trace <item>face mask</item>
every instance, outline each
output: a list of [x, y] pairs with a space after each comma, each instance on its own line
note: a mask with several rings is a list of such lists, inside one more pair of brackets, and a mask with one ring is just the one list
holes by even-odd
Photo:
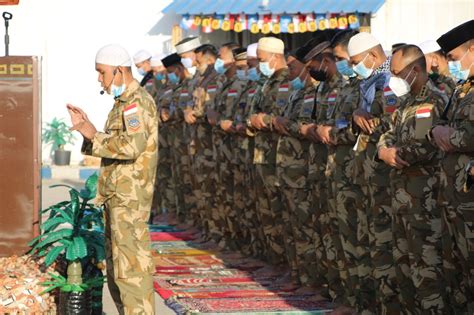
[[398, 77], [392, 76], [389, 81], [389, 86], [390, 88], [397, 97], [400, 97], [409, 93], [411, 89], [411, 85], [412, 85], [416, 78], [416, 74], [415, 76], [411, 82], [412, 83], [408, 83], [406, 80], [410, 74], [413, 69], [410, 70], [410, 71], [404, 79]]
[[164, 73], [157, 73], [155, 76], [155, 78], [156, 80], [161, 81], [165, 79], [165, 77]]
[[268, 62], [260, 62], [259, 64], [259, 68], [262, 74], [267, 77], [271, 77], [274, 73], [275, 71], [276, 70], [270, 67], [270, 62], [274, 56], [273, 54], [272, 56]]
[[353, 69], [349, 65], [348, 61], [346, 60], [341, 60], [336, 62], [336, 67], [338, 71], [340, 74], [351, 78], [356, 76], [356, 75]]
[[294, 90], [299, 90], [303, 88], [304, 87], [304, 83], [303, 82], [300, 78], [301, 77], [298, 77], [296, 78], [290, 82], [291, 85]]
[[189, 67], [191, 68], [187, 68], [187, 70], [193, 77], [196, 73], [197, 69], [196, 67]]
[[467, 80], [469, 76], [470, 72], [470, 68], [472, 67], [473, 63], [466, 69], [464, 71], [462, 68], [461, 62], [465, 57], [469, 51], [466, 51], [466, 52], [460, 60], [454, 61], [449, 61], [448, 64], [449, 71], [452, 76], [457, 80]]
[[111, 90], [112, 94], [114, 97], [115, 98], [120, 97], [118, 96], [122, 95], [126, 88], [126, 85], [124, 83], [120, 86], [117, 86], [113, 84], [111, 86]]
[[177, 75], [173, 72], [172, 73], [168, 73], [168, 80], [171, 81], [169, 82], [173, 84], [177, 84], [179, 83], [179, 79]]
[[244, 81], [246, 81], [248, 79], [247, 76], [247, 71], [245, 70], [238, 70], [237, 69], [236, 74], [239, 80]]
[[251, 81], [258, 81], [260, 79], [260, 75], [257, 70], [256, 68], [250, 68], [248, 71], [247, 76], [248, 74], [248, 79]]
[[138, 72], [141, 76], [145, 76], [147, 72], [142, 68], [138, 68], [137, 70]]
[[214, 66], [215, 69], [217, 73], [222, 75], [223, 74], [225, 73], [227, 69], [225, 67], [224, 61], [222, 59], [218, 58], [215, 63]]
[[181, 62], [185, 68], [189, 69], [189, 68], [193, 67], [193, 60], [190, 58], [181, 58]]
[[371, 68], [367, 68], [364, 63], [365, 59], [367, 58], [368, 54], [364, 57], [364, 59], [352, 68], [362, 79], [367, 79], [372, 74], [374, 70]]

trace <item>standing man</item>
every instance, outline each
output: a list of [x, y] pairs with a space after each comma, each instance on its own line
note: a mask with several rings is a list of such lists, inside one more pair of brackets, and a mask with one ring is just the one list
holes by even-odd
[[[133, 60], [139, 74], [143, 77], [140, 83], [140, 86], [145, 87], [148, 93], [152, 94], [153, 90], [153, 72], [151, 68], [150, 60], [152, 56], [149, 52], [144, 50], [140, 50], [133, 56]], [[154, 97], [154, 95], [151, 96]]]
[[79, 131], [84, 137], [82, 153], [102, 158], [98, 188], [97, 203], [105, 206], [106, 225], [107, 277], [109, 289], [120, 314], [154, 314], [154, 295], [152, 274], [154, 269], [150, 248], [148, 222], [152, 200], [157, 163], [158, 123], [154, 101], [132, 76], [131, 67], [131, 58], [125, 49], [117, 45], [107, 45], [99, 50], [95, 60], [98, 79], [104, 91], [114, 96], [115, 101], [106, 123], [104, 132], [98, 132], [85, 113], [78, 108], [68, 104], [68, 109], [74, 129]]
[[282, 110], [287, 104], [291, 90], [289, 85], [288, 74], [288, 69], [284, 54], [284, 43], [279, 39], [272, 37], [264, 37], [259, 40], [257, 52], [260, 72], [267, 79], [262, 88], [258, 90], [253, 100], [250, 117], [247, 121], [247, 126], [256, 131], [255, 137], [254, 160], [256, 167], [257, 179], [255, 185], [257, 189], [257, 207], [269, 251], [266, 258], [275, 265], [283, 266], [288, 264], [285, 258], [284, 225], [282, 214], [283, 208], [280, 195], [277, 188], [278, 182], [276, 175], [276, 153], [279, 135], [274, 131], [272, 124], [273, 117], [282, 116]]
[[389, 84], [393, 92], [400, 97], [407, 95], [402, 102], [400, 108], [394, 113], [389, 131], [382, 135], [378, 143], [378, 157], [391, 167], [392, 229], [394, 244], [393, 254], [395, 258], [396, 272], [400, 293], [401, 310], [415, 314], [422, 313], [445, 314], [445, 304], [443, 300], [445, 296], [442, 275], [441, 242], [441, 211], [436, 205], [439, 189], [438, 169], [439, 165], [439, 151], [426, 137], [434, 122], [438, 120], [448, 100], [446, 95], [441, 92], [428, 77], [426, 70], [426, 61], [422, 52], [416, 45], [406, 45], [394, 50], [391, 61], [391, 70], [392, 76]]
[[470, 20], [441, 36], [437, 41], [448, 57], [450, 73], [455, 78], [460, 81], [448, 106], [444, 111], [443, 120], [440, 125], [432, 129], [432, 136], [437, 145], [444, 153], [442, 164], [441, 176], [442, 184], [439, 202], [443, 212], [443, 263], [444, 271], [448, 285], [450, 304], [456, 313], [474, 313], [474, 190], [464, 192], [463, 187], [468, 175], [465, 169], [474, 156], [474, 20]]

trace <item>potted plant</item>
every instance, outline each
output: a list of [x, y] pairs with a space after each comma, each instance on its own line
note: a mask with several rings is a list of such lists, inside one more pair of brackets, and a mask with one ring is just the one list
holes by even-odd
[[54, 279], [43, 284], [50, 287], [44, 291], [48, 292], [55, 289], [59, 289], [59, 300], [58, 313], [63, 314], [101, 314], [102, 310], [101, 302], [102, 298], [103, 276], [97, 277], [98, 266], [105, 258], [105, 240], [103, 232], [103, 210], [89, 202], [96, 197], [97, 174], [93, 174], [87, 180], [84, 188], [79, 191], [72, 187], [65, 185], [56, 185], [51, 187], [65, 186], [69, 188], [70, 200], [58, 203], [42, 211], [48, 214], [48, 218], [41, 225], [42, 233], [28, 244], [32, 247], [30, 252], [39, 257], [44, 257], [44, 265], [48, 266], [55, 262], [60, 266], [66, 260], [67, 270], [58, 270], [64, 275], [51, 275]]
[[69, 144], [73, 144], [75, 139], [74, 135], [69, 129], [66, 123], [60, 119], [54, 118], [51, 122], [47, 123], [45, 128], [43, 130], [43, 141], [45, 144], [52, 143], [51, 152], [54, 152], [53, 160], [55, 165], [69, 165], [70, 161], [71, 151], [64, 150], [64, 146], [69, 143]]

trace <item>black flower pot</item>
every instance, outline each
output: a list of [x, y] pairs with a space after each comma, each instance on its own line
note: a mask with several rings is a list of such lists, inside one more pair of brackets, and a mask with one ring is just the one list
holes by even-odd
[[70, 163], [71, 151], [61, 150], [55, 150], [54, 153], [54, 164], [57, 165], [63, 166], [65, 165], [69, 165]]
[[66, 292], [60, 291], [59, 296], [58, 314], [63, 315], [90, 315], [92, 311], [91, 306], [91, 296], [89, 290], [82, 292]]

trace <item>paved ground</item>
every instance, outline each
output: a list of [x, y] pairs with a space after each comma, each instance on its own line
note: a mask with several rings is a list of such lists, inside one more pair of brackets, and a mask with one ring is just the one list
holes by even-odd
[[[50, 185], [64, 184], [79, 188], [84, 184], [80, 181], [68, 180], [52, 180], [44, 180], [42, 187], [42, 207], [43, 209], [51, 205], [60, 201], [64, 200], [69, 197], [67, 188], [57, 187], [59, 188], [49, 188]], [[155, 293], [155, 313], [158, 315], [171, 315], [176, 314], [165, 305], [163, 300], [159, 295]], [[104, 308], [104, 313], [113, 315], [117, 313], [115, 306], [108, 290], [106, 286], [104, 288], [104, 296], [103, 300]]]

